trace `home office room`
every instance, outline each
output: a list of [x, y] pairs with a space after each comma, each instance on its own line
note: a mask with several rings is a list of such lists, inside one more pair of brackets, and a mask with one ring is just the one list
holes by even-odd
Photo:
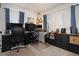
[[79, 54], [79, 4], [77, 3], [0, 3], [0, 56], [78, 56]]

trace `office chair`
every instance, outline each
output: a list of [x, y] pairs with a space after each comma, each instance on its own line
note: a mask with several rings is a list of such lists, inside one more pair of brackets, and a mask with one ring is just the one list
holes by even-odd
[[38, 41], [38, 35], [35, 31], [30, 33], [31, 44], [37, 43]]
[[[12, 26], [11, 30], [12, 38], [11, 42], [11, 46], [18, 46], [22, 44], [24, 44], [25, 38], [24, 32], [24, 28], [21, 26]], [[19, 52], [19, 46], [17, 49], [17, 52]]]

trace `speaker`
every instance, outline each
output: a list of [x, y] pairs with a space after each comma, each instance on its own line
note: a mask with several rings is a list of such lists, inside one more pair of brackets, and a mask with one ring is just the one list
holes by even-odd
[[61, 33], [66, 33], [66, 28], [61, 28]]

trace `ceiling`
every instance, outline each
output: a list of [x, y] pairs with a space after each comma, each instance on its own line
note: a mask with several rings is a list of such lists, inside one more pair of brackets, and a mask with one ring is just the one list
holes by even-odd
[[37, 12], [41, 12], [39, 13], [46, 11], [47, 11], [56, 7], [62, 5], [62, 3], [16, 3], [13, 5], [17, 5], [23, 8], [24, 8]]

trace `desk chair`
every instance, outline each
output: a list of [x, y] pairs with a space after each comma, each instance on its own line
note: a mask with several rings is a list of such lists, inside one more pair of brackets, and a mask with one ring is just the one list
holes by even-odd
[[[12, 26], [11, 31], [12, 35], [11, 46], [18, 46], [22, 44], [24, 44], [25, 38], [24, 32], [24, 28], [21, 26]], [[19, 46], [17, 49], [17, 52], [19, 52]]]
[[31, 44], [37, 43], [39, 40], [38, 39], [38, 35], [35, 31], [30, 33]]

